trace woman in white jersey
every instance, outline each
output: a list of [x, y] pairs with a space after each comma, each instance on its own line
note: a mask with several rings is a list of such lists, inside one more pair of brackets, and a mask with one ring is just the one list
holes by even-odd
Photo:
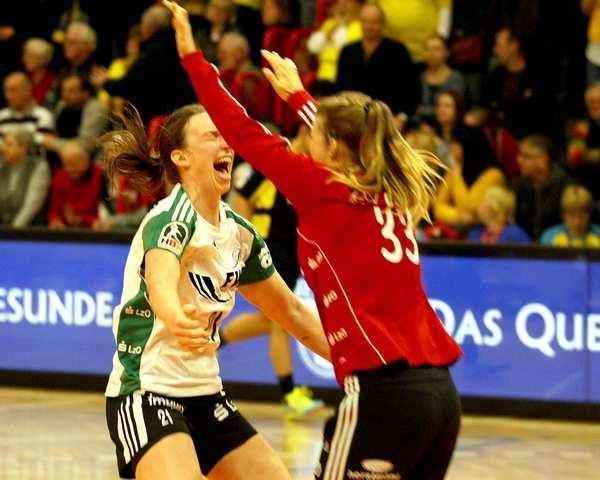
[[215, 349], [219, 342], [218, 328], [222, 320], [233, 308], [236, 290], [315, 352], [329, 358], [329, 349], [318, 320], [290, 291], [274, 268], [267, 247], [251, 225], [220, 200], [230, 187], [233, 151], [225, 142], [201, 105], [191, 105], [177, 110], [168, 119], [160, 134], [157, 153], [151, 152], [139, 115], [133, 108], [123, 117], [123, 129], [107, 133], [100, 141], [104, 149], [108, 173], [125, 175], [137, 189], [147, 190], [164, 181], [176, 184], [170, 195], [158, 203], [146, 216], [135, 235], [126, 264], [122, 299], [114, 314], [113, 329], [117, 346], [107, 390], [107, 422], [116, 451], [121, 478], [154, 479], [200, 479], [205, 475], [212, 479], [290, 479], [283, 464], [266, 442], [241, 415], [222, 389]]

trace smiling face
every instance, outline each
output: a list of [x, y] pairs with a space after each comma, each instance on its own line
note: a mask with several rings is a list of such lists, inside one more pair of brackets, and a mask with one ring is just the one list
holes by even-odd
[[[194, 182], [202, 192], [209, 196], [215, 196], [219, 198], [230, 190], [231, 182], [231, 176], [234, 153], [224, 140], [207, 113], [197, 113], [190, 118], [186, 125], [184, 133], [184, 148], [174, 150], [171, 156], [178, 164], [182, 182]], [[183, 157], [187, 160], [182, 163], [177, 160]]]

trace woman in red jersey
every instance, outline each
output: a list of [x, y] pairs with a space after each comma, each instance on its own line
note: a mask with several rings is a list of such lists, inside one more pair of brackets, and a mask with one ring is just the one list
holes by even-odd
[[318, 106], [303, 88], [292, 61], [269, 53], [264, 54], [272, 69], [264, 72], [276, 90], [311, 127], [310, 156], [292, 153], [285, 139], [272, 135], [250, 117], [222, 86], [216, 70], [195, 47], [185, 9], [163, 0], [172, 13], [180, 56], [200, 100], [231, 148], [273, 182], [293, 205], [298, 215], [298, 247], [300, 264], [314, 295], [329, 343], [337, 380], [346, 393], [335, 415], [325, 426], [323, 452], [314, 476], [318, 479], [442, 479], [450, 462], [460, 424], [460, 402], [448, 369], [462, 354], [434, 312], [422, 288], [418, 249], [413, 233], [413, 223], [426, 216], [439, 178], [436, 158], [413, 151], [395, 128], [388, 106], [359, 93], [346, 93], [323, 99]]

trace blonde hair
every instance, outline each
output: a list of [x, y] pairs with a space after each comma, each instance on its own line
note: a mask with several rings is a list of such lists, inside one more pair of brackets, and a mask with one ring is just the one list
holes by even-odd
[[385, 193], [389, 205], [402, 212], [409, 210], [416, 224], [423, 218], [430, 222], [429, 208], [437, 187], [444, 180], [438, 172], [445, 169], [443, 163], [431, 152], [412, 149], [394, 125], [393, 116], [388, 106], [384, 103], [357, 92], [344, 92], [340, 94], [322, 99], [319, 104], [317, 115], [323, 122], [323, 129], [327, 138], [340, 141], [347, 147], [349, 154], [345, 164], [337, 166], [328, 166], [333, 175], [331, 180], [342, 183], [355, 190], [369, 194]]
[[582, 210], [591, 211], [593, 207], [593, 198], [590, 192], [584, 187], [580, 185], [570, 185], [565, 188], [561, 196], [561, 208], [563, 211], [578, 210]]
[[46, 66], [51, 62], [54, 52], [54, 48], [52, 44], [44, 39], [36, 37], [29, 38], [24, 44], [23, 50], [38, 57], [42, 60], [42, 63]]
[[482, 201], [487, 203], [490, 209], [497, 215], [502, 215], [506, 221], [513, 221], [516, 207], [516, 200], [514, 192], [503, 187], [498, 186], [494, 186], [487, 189], [484, 194]]

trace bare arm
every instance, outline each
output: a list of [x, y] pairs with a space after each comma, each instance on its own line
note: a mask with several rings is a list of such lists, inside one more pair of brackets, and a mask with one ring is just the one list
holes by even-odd
[[266, 280], [240, 287], [239, 292], [270, 319], [278, 324], [311, 350], [326, 359], [330, 360], [330, 350], [318, 316], [290, 291], [277, 272]]
[[210, 332], [205, 331], [198, 319], [193, 318], [196, 313], [194, 307], [190, 305], [181, 306], [177, 290], [180, 274], [180, 265], [178, 259], [170, 252], [159, 249], [150, 249], [145, 256], [145, 277], [150, 305], [155, 313], [165, 324], [170, 332], [175, 336], [180, 347], [185, 350], [202, 352], [210, 343], [209, 338]]

